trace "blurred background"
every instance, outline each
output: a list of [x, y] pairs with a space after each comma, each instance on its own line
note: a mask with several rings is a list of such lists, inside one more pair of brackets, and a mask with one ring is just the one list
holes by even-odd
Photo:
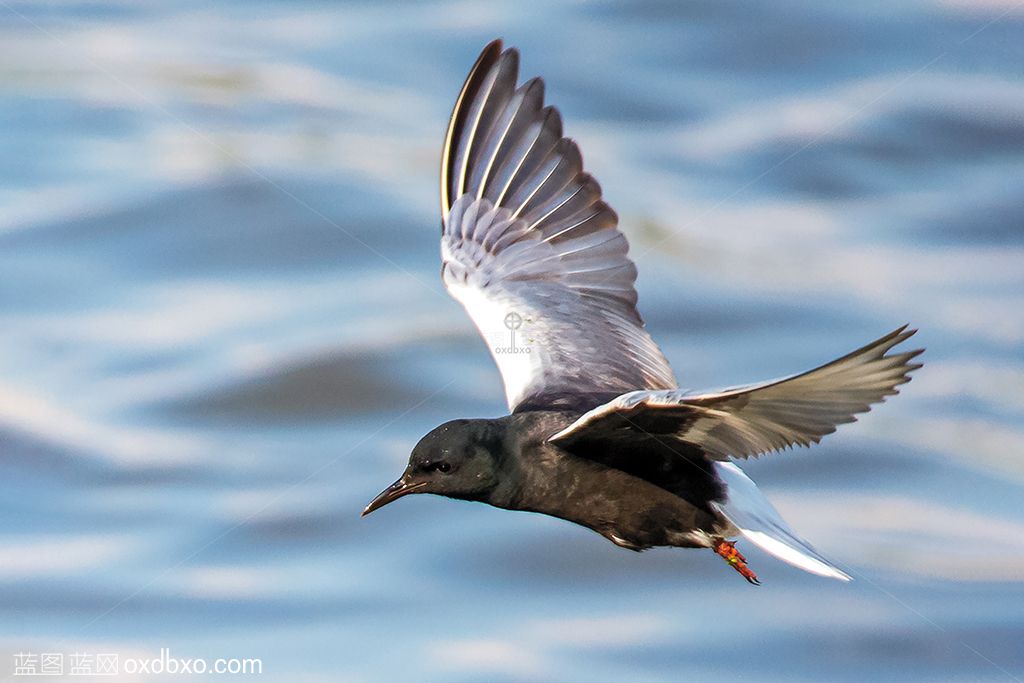
[[[1024, 6], [1011, 0], [831, 3], [675, 2], [141, 2], [0, 0], [0, 652], [0, 678], [12, 676], [17, 652], [113, 652], [128, 656], [260, 657], [265, 679], [287, 681], [823, 680], [1020, 681], [1024, 671]], [[397, 476], [418, 437], [447, 418], [504, 414], [500, 377], [470, 323], [438, 281], [438, 153], [453, 100], [481, 46], [498, 35], [522, 49], [523, 77], [541, 75], [630, 239], [640, 271], [640, 309], [686, 387], [711, 388], [780, 376], [834, 358], [908, 321], [919, 328], [926, 366], [895, 400], [812, 449], [768, 457], [745, 466], [796, 528], [858, 579], [846, 585], [811, 576], [743, 547], [765, 585], [753, 590], [711, 553], [671, 550], [632, 554], [581, 528], [553, 519], [418, 495], [360, 521], [361, 506]]]

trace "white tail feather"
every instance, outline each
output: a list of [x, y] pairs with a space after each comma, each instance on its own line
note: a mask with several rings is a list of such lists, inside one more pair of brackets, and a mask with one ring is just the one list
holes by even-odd
[[800, 538], [786, 523], [778, 512], [757, 487], [755, 483], [734, 463], [716, 462], [718, 474], [727, 486], [726, 500], [721, 503], [713, 503], [714, 508], [739, 529], [743, 536], [766, 552], [789, 564], [814, 574], [850, 582], [851, 577], [834, 566], [824, 558], [806, 541]]

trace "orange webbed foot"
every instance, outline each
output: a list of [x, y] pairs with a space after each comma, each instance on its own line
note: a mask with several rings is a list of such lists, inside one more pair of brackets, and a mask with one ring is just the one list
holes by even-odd
[[736, 548], [733, 542], [721, 538], [712, 549], [725, 559], [727, 563], [731, 566], [752, 585], [761, 585], [756, 574], [746, 565], [746, 559]]

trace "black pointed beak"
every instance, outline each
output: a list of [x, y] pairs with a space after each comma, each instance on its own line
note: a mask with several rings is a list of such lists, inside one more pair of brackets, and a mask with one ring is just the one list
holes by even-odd
[[419, 489], [426, 485], [427, 482], [419, 482], [410, 484], [406, 483], [403, 479], [399, 479], [376, 496], [362, 511], [361, 516], [366, 516], [375, 510]]

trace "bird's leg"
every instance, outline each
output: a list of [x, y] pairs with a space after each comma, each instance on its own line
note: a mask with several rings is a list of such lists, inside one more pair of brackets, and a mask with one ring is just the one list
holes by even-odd
[[723, 539], [719, 539], [713, 548], [715, 552], [724, 558], [726, 562], [745, 578], [748, 582], [754, 585], [761, 585], [756, 575], [746, 564], [746, 559], [736, 548], [733, 542]]

